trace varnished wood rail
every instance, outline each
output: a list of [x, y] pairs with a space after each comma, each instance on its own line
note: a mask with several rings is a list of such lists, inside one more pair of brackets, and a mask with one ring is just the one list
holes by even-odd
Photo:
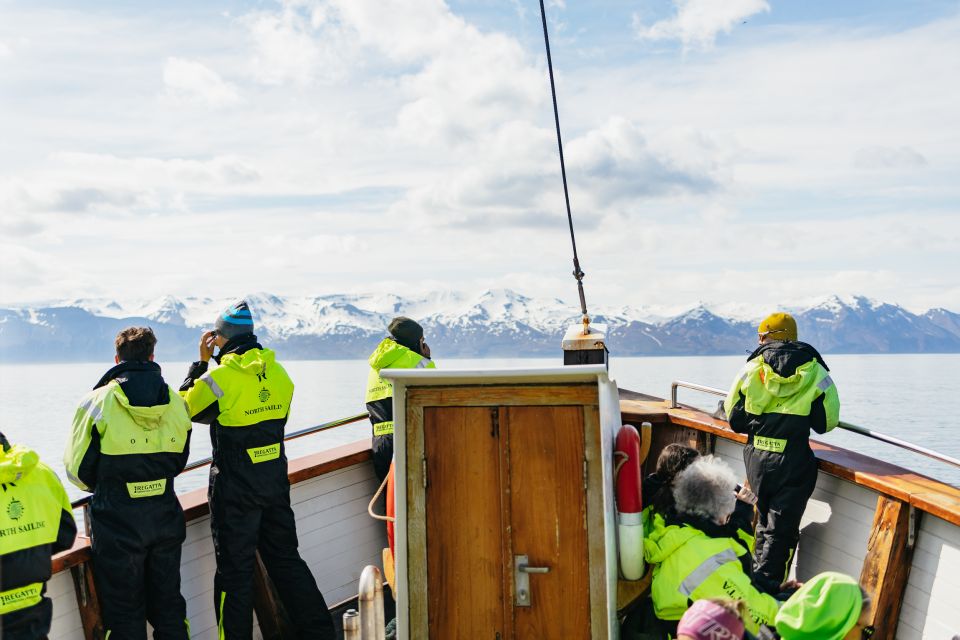
[[[819, 470], [878, 493], [872, 528], [859, 578], [861, 586], [871, 595], [873, 602], [869, 622], [875, 627], [874, 640], [893, 640], [896, 636], [901, 607], [908, 582], [919, 523], [923, 513], [934, 515], [960, 527], [960, 489], [886, 462], [832, 445], [815, 441], [810, 443], [817, 458]], [[746, 436], [733, 432], [725, 421], [698, 410], [686, 407], [670, 408], [670, 401], [621, 390], [621, 411], [624, 422], [636, 424], [646, 421], [654, 424], [653, 445], [644, 468], [645, 473], [652, 471], [660, 451], [668, 444], [676, 442], [697, 448], [702, 453], [713, 453], [718, 438], [746, 445]]]
[[[93, 576], [95, 567], [90, 555], [90, 538], [79, 535], [72, 548], [54, 556], [52, 560], [53, 573], [71, 570], [81, 622], [86, 640], [103, 640], [105, 632], [100, 613], [100, 607]], [[288, 476], [291, 486], [334, 471], [371, 460], [371, 440], [365, 439], [292, 460], [288, 463]], [[286, 637], [292, 637], [287, 619], [277, 598], [275, 588], [258, 555], [255, 577], [254, 605], [263, 637], [267, 640], [276, 640]], [[179, 495], [186, 522], [191, 522], [210, 514], [205, 487]]]

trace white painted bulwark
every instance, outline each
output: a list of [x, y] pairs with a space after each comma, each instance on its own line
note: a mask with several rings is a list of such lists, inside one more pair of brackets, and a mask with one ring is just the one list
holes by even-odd
[[737, 442], [728, 440], [721, 438], [717, 438], [714, 454], [719, 457], [731, 467], [739, 478], [745, 478], [746, 474], [745, 467], [743, 460], [743, 452], [744, 446]]
[[370, 518], [366, 507], [379, 486], [371, 463], [363, 463], [320, 476], [296, 485], [291, 490], [292, 505], [296, 515], [301, 554], [310, 567], [329, 607], [357, 594], [359, 577], [364, 567], [370, 564], [381, 566], [382, 551], [387, 545], [385, 523]]
[[71, 571], [67, 570], [54, 575], [47, 584], [46, 596], [52, 600], [53, 606], [53, 615], [49, 637], [56, 640], [85, 640], [77, 603]]
[[871, 490], [820, 471], [815, 491], [808, 504], [801, 523], [801, 536], [795, 568], [797, 579], [803, 581], [824, 571], [839, 571], [859, 578], [863, 567], [877, 503], [878, 494]]
[[[362, 463], [319, 476], [291, 487], [291, 502], [296, 518], [301, 554], [309, 565], [329, 606], [357, 595], [359, 575], [367, 564], [381, 565], [381, 550], [387, 546], [384, 524], [369, 517], [366, 507], [378, 487], [371, 463]], [[216, 566], [209, 516], [188, 522], [181, 563], [181, 591], [186, 601], [192, 636], [194, 640], [214, 640], [218, 637], [214, 607], [213, 583]], [[69, 570], [55, 574], [48, 584], [47, 594], [53, 600], [54, 619], [49, 637], [53, 640], [84, 640], [72, 577]], [[255, 623], [254, 638], [262, 638]]]
[[930, 514], [923, 514], [916, 542], [911, 570], [901, 610], [897, 638], [901, 640], [948, 640], [960, 632], [960, 528]]
[[[807, 505], [801, 524], [801, 537], [792, 575], [802, 581], [824, 571], [841, 571], [859, 578], [874, 517], [878, 493], [820, 471], [816, 489]], [[743, 445], [730, 440], [718, 439], [714, 453], [729, 464], [740, 477], [745, 477], [745, 469], [742, 456]]]

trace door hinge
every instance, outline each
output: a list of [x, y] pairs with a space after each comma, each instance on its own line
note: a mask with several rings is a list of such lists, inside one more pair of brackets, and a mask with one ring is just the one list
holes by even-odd
[[499, 437], [500, 430], [499, 411], [499, 407], [491, 407], [491, 437], [495, 438]]
[[[588, 462], [586, 458], [583, 459], [583, 480], [584, 496], [589, 496], [588, 489], [589, 480], [588, 475]], [[583, 528], [585, 532], [589, 529], [588, 516], [588, 510], [586, 507], [586, 500], [584, 501], [583, 518]]]
[[427, 471], [427, 462], [425, 457], [421, 459], [422, 467], [422, 480], [423, 488], [426, 489], [428, 484]]

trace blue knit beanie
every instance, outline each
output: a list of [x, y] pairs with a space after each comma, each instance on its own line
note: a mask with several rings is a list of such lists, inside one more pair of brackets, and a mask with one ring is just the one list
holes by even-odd
[[229, 340], [241, 335], [248, 334], [252, 334], [254, 330], [254, 325], [251, 311], [246, 301], [241, 299], [241, 301], [229, 307], [223, 311], [216, 321], [215, 328], [218, 334], [223, 336]]

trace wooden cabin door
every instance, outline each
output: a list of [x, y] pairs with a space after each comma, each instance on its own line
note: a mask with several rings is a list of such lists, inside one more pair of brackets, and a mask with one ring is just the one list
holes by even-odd
[[430, 638], [443, 639], [463, 637], [526, 640], [590, 638], [590, 586], [588, 564], [583, 407], [576, 406], [515, 406], [507, 407], [425, 407], [423, 412], [425, 465], [427, 484], [425, 493], [428, 625]]
[[444, 407], [424, 409], [424, 446], [426, 473], [426, 514], [427, 605], [429, 637], [438, 640], [464, 637], [497, 639], [506, 637], [503, 604], [502, 518], [501, 504], [499, 440], [494, 432], [494, 421], [489, 407]]
[[[512, 593], [508, 593], [507, 603], [513, 618], [513, 639], [590, 638], [590, 611], [584, 451], [583, 412], [580, 407], [520, 407], [503, 408], [500, 414], [506, 416], [504, 432], [507, 440], [509, 491], [504, 497], [509, 509], [509, 527], [507, 539], [511, 547], [506, 558], [507, 577], [512, 578]], [[521, 559], [526, 556], [528, 569], [523, 570]], [[519, 593], [524, 585], [527, 594]]]

